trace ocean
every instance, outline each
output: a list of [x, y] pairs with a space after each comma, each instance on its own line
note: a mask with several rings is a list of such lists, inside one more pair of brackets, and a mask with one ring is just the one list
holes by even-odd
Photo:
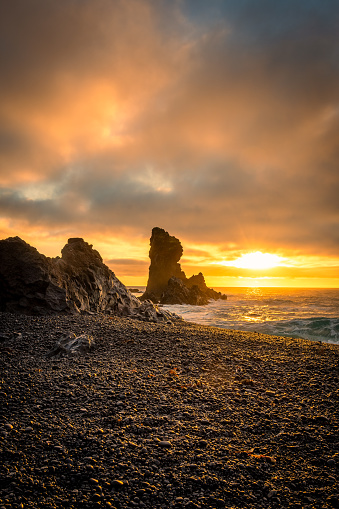
[[167, 305], [163, 308], [176, 313], [187, 321], [229, 329], [258, 332], [273, 335], [285, 336], [339, 344], [339, 289], [309, 289], [281, 288], [214, 288], [228, 295], [227, 301], [213, 301], [205, 306], [177, 305]]

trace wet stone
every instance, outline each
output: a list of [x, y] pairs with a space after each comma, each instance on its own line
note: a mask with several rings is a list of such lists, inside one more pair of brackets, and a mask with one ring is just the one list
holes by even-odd
[[170, 441], [163, 440], [158, 443], [159, 446], [163, 448], [168, 448], [172, 447], [172, 445]]
[[118, 489], [122, 488], [124, 485], [123, 481], [115, 479], [111, 481], [111, 484], [113, 488]]

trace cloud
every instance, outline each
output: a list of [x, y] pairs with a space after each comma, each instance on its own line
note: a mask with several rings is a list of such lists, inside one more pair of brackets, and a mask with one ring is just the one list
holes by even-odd
[[132, 0], [58, 0], [14, 0], [0, 4], [0, 71], [3, 78], [0, 85], [0, 215], [5, 225], [2, 231], [38, 229], [51, 234], [80, 232], [82, 236], [103, 234], [133, 239], [134, 234], [148, 239], [152, 227], [159, 223], [188, 246], [214, 244], [227, 251], [231, 245], [240, 250], [275, 250], [284, 249], [337, 256], [339, 241], [338, 227], [339, 155], [337, 144], [339, 129], [338, 4], [333, 1], [270, 2], [266, 1], [212, 2]]
[[149, 265], [149, 261], [142, 260], [136, 259], [110, 259], [104, 261], [119, 278], [133, 277], [137, 277], [142, 276], [145, 278], [147, 277]]
[[104, 261], [108, 264], [115, 265], [127, 265], [125, 266], [132, 265], [137, 265], [144, 266], [149, 265], [149, 262], [144, 261], [142, 260], [134, 259], [130, 259], [126, 258], [128, 259], [112, 259]]

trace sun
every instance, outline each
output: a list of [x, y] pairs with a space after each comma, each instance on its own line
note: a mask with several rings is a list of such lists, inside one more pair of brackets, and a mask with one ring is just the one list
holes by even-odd
[[241, 255], [239, 258], [231, 262], [227, 262], [227, 264], [238, 268], [248, 269], [261, 270], [273, 268], [279, 266], [283, 260], [283, 258], [277, 255], [267, 253], [263, 253], [259, 251]]

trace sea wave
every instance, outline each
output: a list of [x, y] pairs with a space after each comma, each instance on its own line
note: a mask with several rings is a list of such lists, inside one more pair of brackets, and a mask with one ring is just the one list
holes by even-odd
[[217, 316], [212, 313], [206, 313], [187, 310], [183, 311], [186, 306], [166, 306], [166, 308], [178, 314], [188, 321], [227, 329], [248, 331], [280, 336], [292, 337], [339, 344], [339, 319], [324, 317], [317, 317], [302, 319], [280, 320], [260, 321], [261, 315], [257, 313], [249, 313], [243, 316], [243, 320], [230, 320], [225, 316]]
[[339, 344], [339, 290], [305, 289], [257, 289], [223, 289], [228, 296], [228, 301], [215, 301], [205, 306], [178, 305], [165, 307], [181, 316], [186, 320], [196, 323], [230, 329], [258, 332], [274, 335], [292, 337]]
[[[308, 339], [314, 341], [319, 341], [339, 344], [339, 319], [323, 317], [313, 317], [315, 318], [286, 320], [265, 322], [258, 324], [254, 327], [245, 325], [245, 330], [250, 330], [274, 335]], [[239, 325], [242, 329], [243, 328], [240, 323]]]

